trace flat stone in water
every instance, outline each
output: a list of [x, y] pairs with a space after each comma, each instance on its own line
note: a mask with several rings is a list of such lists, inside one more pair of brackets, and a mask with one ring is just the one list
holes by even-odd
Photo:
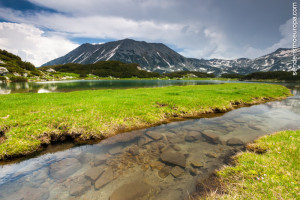
[[243, 141], [239, 140], [241, 139], [235, 138], [231, 138], [227, 140], [226, 144], [229, 146], [243, 146], [244, 145]]
[[214, 131], [209, 130], [205, 130], [203, 131], [202, 132], [202, 136], [207, 140], [212, 143], [217, 144], [221, 141], [219, 141], [219, 137], [218, 135], [214, 133]]
[[86, 171], [85, 176], [87, 178], [90, 180], [91, 180], [92, 183], [94, 183], [104, 171], [103, 167], [101, 165], [100, 167], [96, 167], [90, 168], [90, 169]]
[[187, 136], [191, 136], [192, 137], [196, 140], [198, 140], [202, 139], [202, 134], [200, 132], [196, 131], [191, 131], [187, 133]]
[[171, 166], [165, 166], [165, 167], [158, 171], [158, 174], [160, 178], [165, 178], [169, 175], [172, 168]]
[[181, 151], [181, 148], [177, 145], [171, 145], [172, 148], [176, 151]]
[[123, 185], [114, 191], [111, 195], [109, 199], [110, 200], [129, 200], [140, 199], [148, 194], [151, 190], [152, 186], [142, 181], [139, 180], [128, 184]]
[[184, 172], [184, 170], [180, 167], [176, 166], [174, 167], [173, 167], [170, 173], [176, 178], [177, 177], [183, 174]]
[[186, 159], [184, 155], [184, 154], [178, 152], [172, 151], [167, 151], [163, 152], [160, 156], [160, 157], [163, 162], [175, 165], [180, 166], [184, 168], [186, 167]]
[[155, 140], [159, 140], [163, 138], [163, 137], [162, 133], [152, 131], [148, 131], [146, 134], [146, 135]]
[[199, 168], [204, 166], [205, 165], [201, 162], [196, 160], [192, 160], [191, 162], [191, 166], [195, 168]]
[[104, 186], [105, 185], [109, 183], [116, 178], [114, 178], [114, 174], [112, 170], [113, 169], [108, 169], [103, 173], [102, 174], [96, 181], [95, 184], [95, 189], [97, 189], [97, 190]]
[[67, 158], [60, 161], [54, 163], [50, 165], [50, 174], [52, 178], [57, 179], [63, 179], [70, 176], [72, 174], [76, 172], [81, 166], [81, 164], [77, 159], [73, 158]]
[[217, 155], [214, 153], [206, 153], [205, 155], [208, 157], [213, 158], [217, 158]]

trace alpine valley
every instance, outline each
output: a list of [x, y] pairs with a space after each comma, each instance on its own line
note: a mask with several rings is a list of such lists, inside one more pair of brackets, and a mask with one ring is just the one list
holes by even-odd
[[[86, 43], [73, 50], [64, 56], [58, 58], [48, 62], [43, 65], [44, 66], [56, 65], [70, 63], [91, 64], [100, 61], [115, 60], [127, 63], [137, 63], [143, 70], [162, 73], [166, 72], [183, 71], [195, 71], [218, 74], [229, 73], [248, 74], [253, 72], [282, 71], [292, 71], [292, 59], [293, 53], [292, 49], [282, 48], [278, 49], [274, 52], [255, 59], [241, 58], [232, 60], [216, 59], [203, 59], [187, 58], [183, 56], [161, 43], [149, 43], [142, 41], [137, 41], [130, 39], [125, 39], [123, 40], [109, 42], [102, 44], [92, 44]], [[296, 54], [297, 58], [300, 58], [300, 48], [296, 48]]]

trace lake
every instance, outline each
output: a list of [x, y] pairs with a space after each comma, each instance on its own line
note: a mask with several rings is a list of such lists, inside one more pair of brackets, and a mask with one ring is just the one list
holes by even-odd
[[[4, 163], [0, 168], [0, 199], [102, 199], [106, 200], [127, 199], [134, 199], [177, 200], [186, 198], [195, 191], [197, 182], [201, 181], [227, 161], [228, 156], [232, 155], [244, 148], [239, 142], [247, 143], [260, 136], [287, 129], [295, 130], [300, 128], [300, 84], [284, 84], [290, 88], [294, 95], [284, 100], [269, 102], [264, 104], [241, 108], [222, 114], [213, 115], [209, 118], [202, 118], [170, 123], [146, 129], [138, 130], [117, 135], [93, 145], [86, 145], [74, 147], [70, 144], [48, 147], [47, 152], [42, 155], [16, 163], [8, 164]], [[204, 81], [141, 81], [138, 86], [132, 83], [137, 81], [124, 81], [112, 82], [113, 87], [109, 87], [110, 81], [105, 81], [104, 85], [97, 87], [88, 87], [89, 80], [63, 83], [44, 83], [58, 85], [54, 91], [60, 92], [77, 90], [75, 86], [67, 86], [65, 85], [83, 83], [82, 88], [94, 89], [99, 88], [120, 88], [121, 83], [128, 83], [124, 88], [137, 87], [153, 87], [170, 85], [199, 84], [206, 84]], [[207, 84], [219, 84], [223, 81], [208, 81]], [[218, 135], [218, 139], [210, 138], [210, 134]], [[11, 93], [19, 91], [11, 89]], [[26, 92], [34, 92], [29, 88]], [[43, 89], [49, 90], [49, 85]], [[92, 82], [100, 85], [101, 81], [96, 83]]]
[[209, 80], [73, 80], [71, 81], [59, 81], [37, 82], [13, 83], [0, 83], [0, 94], [21, 93], [38, 93], [61, 92], [67, 92], [83, 90], [109, 89], [124, 89], [128, 88], [151, 87], [159, 87], [175, 85], [181, 86], [186, 85], [198, 85], [217, 84], [221, 84], [227, 81]]

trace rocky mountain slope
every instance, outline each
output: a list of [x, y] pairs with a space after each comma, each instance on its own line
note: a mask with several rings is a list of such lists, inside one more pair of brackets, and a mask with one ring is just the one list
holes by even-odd
[[[95, 63], [99, 61], [116, 60], [127, 63], [137, 63], [143, 69], [149, 71], [158, 72], [191, 71], [196, 71], [212, 73], [219, 75], [223, 73], [233, 73], [246, 74], [258, 71], [289, 71], [292, 67], [292, 50], [281, 48], [270, 54], [254, 59], [241, 58], [232, 60], [214, 59], [207, 60], [203, 59], [187, 58], [183, 56], [161, 43], [150, 43], [137, 41], [129, 39], [126, 39], [102, 44], [84, 44], [75, 49], [64, 56], [53, 60], [44, 64], [44, 66], [72, 63], [88, 64]], [[297, 50], [297, 57], [300, 57], [300, 47]]]

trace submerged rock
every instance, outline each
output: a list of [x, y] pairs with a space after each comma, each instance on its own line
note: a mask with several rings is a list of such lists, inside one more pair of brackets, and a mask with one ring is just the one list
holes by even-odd
[[243, 146], [244, 145], [243, 141], [239, 140], [241, 139], [235, 138], [231, 138], [227, 140], [226, 144], [229, 146]]
[[148, 131], [146, 134], [147, 136], [155, 140], [159, 140], [163, 138], [163, 135], [161, 133], [152, 131]]
[[212, 143], [217, 144], [221, 141], [219, 141], [219, 136], [212, 131], [210, 130], [205, 130], [203, 131], [202, 132], [202, 136], [208, 141]]
[[184, 172], [184, 170], [180, 167], [176, 166], [174, 167], [173, 167], [170, 173], [176, 178], [177, 177], [183, 174]]
[[128, 151], [131, 155], [135, 156], [139, 154], [139, 147], [135, 145], [131, 147], [128, 149]]
[[102, 174], [96, 181], [95, 184], [95, 189], [97, 189], [97, 190], [104, 186], [105, 185], [109, 183], [113, 180], [115, 179], [114, 176], [113, 170], [112, 169], [108, 169], [103, 173]]
[[160, 156], [160, 157], [163, 162], [175, 165], [180, 166], [184, 168], [186, 167], [186, 159], [184, 155], [184, 154], [178, 152], [172, 151], [167, 151], [163, 152]]
[[165, 164], [159, 161], [154, 161], [150, 163], [150, 166], [152, 170], [154, 169], [161, 170], [165, 165]]
[[195, 168], [199, 168], [204, 166], [205, 165], [201, 162], [196, 160], [192, 160], [191, 162], [191, 166]]
[[81, 164], [77, 159], [73, 158], [67, 158], [60, 161], [54, 163], [50, 165], [50, 176], [55, 179], [63, 179], [70, 176], [71, 175], [77, 171], [81, 166]]
[[161, 178], [165, 178], [170, 174], [172, 167], [170, 166], [166, 166], [164, 167], [160, 170], [158, 172], [159, 177]]
[[101, 166], [99, 167], [90, 168], [90, 169], [86, 171], [85, 176], [87, 178], [90, 180], [91, 180], [92, 183], [96, 183], [95, 182], [104, 171], [103, 167]]
[[113, 192], [110, 197], [109, 200], [130, 200], [139, 199], [145, 196], [151, 191], [152, 188], [153, 187], [148, 184], [142, 181], [139, 180], [128, 184], [125, 184], [120, 187]]
[[138, 146], [140, 147], [149, 143], [153, 141], [153, 140], [147, 137], [140, 137], [138, 140]]
[[194, 142], [196, 139], [194, 137], [187, 135], [188, 136], [184, 136], [186, 137], [184, 138], [186, 142]]
[[113, 155], [118, 154], [122, 152], [123, 148], [123, 147], [119, 145], [114, 147], [113, 147], [110, 149], [109, 149], [108, 153], [109, 151], [109, 154]]

